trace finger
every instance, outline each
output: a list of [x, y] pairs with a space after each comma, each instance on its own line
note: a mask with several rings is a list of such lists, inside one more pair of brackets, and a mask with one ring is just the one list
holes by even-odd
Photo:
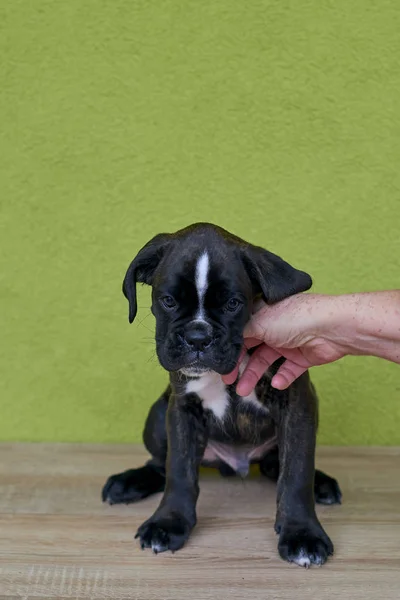
[[256, 338], [249, 337], [245, 337], [244, 340], [244, 345], [246, 349], [249, 349], [262, 344], [262, 342], [260, 339]]
[[253, 338], [257, 339], [262, 341], [264, 336], [264, 329], [258, 321], [256, 321], [253, 317], [245, 326], [243, 333], [244, 337], [248, 339]]
[[245, 347], [243, 347], [241, 351], [236, 365], [234, 369], [229, 374], [225, 375], [222, 376], [222, 380], [226, 385], [230, 385], [234, 383], [237, 379], [240, 365], [247, 352]]
[[266, 328], [267, 316], [271, 309], [271, 306], [264, 305], [261, 309], [254, 314], [245, 326], [244, 331], [244, 336], [250, 338], [254, 337], [258, 339], [263, 340], [266, 332]]
[[233, 384], [236, 380], [238, 376], [239, 370], [240, 365], [246, 355], [248, 349], [258, 346], [262, 343], [259, 339], [255, 338], [246, 338], [244, 341], [244, 348], [242, 348], [237, 364], [232, 372], [226, 375], [223, 375], [222, 378], [223, 382], [227, 385]]
[[260, 340], [253, 338], [249, 338], [244, 340], [244, 345], [239, 356], [237, 364], [233, 370], [228, 374], [222, 376], [222, 380], [226, 385], [230, 385], [234, 383], [238, 377], [239, 369], [240, 365], [247, 353], [247, 350], [261, 344]]
[[272, 378], [271, 385], [275, 388], [279, 390], [283, 390], [290, 386], [291, 384], [307, 370], [307, 367], [303, 367], [289, 360], [286, 360], [277, 371], [276, 375]]
[[254, 353], [251, 357], [238, 383], [236, 390], [239, 395], [246, 396], [251, 393], [259, 380], [270, 366], [281, 356], [276, 350], [265, 345], [261, 345]]
[[224, 385], [229, 385], [233, 384], [236, 380], [238, 376], [239, 368], [239, 364], [238, 362], [233, 371], [232, 370], [229, 374], [223, 375], [222, 376], [222, 381], [226, 384]]

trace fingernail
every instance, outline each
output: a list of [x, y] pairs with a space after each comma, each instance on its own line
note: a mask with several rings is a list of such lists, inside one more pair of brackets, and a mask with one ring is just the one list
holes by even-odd
[[[271, 380], [271, 386], [276, 389], [279, 389], [279, 385], [277, 384], [276, 377], [273, 377]], [[279, 384], [279, 380], [278, 378], [278, 382]]]
[[236, 388], [236, 392], [241, 396], [246, 396], [251, 392], [247, 390], [246, 385], [239, 382]]
[[271, 381], [271, 386], [276, 389], [281, 391], [285, 389], [286, 385], [282, 378], [278, 376], [274, 376]]

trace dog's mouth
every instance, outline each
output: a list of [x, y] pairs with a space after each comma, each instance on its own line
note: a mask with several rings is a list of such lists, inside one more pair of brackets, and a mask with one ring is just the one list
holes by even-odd
[[193, 377], [198, 377], [210, 372], [210, 370], [208, 367], [197, 365], [190, 365], [188, 366], [180, 369], [179, 372], [186, 376]]
[[236, 349], [236, 344], [222, 351], [216, 352], [193, 352], [182, 354], [178, 354], [174, 348], [167, 348], [161, 344], [157, 348], [157, 354], [160, 364], [166, 371], [178, 373], [188, 377], [199, 377], [211, 372], [215, 372], [221, 375], [228, 374], [234, 369], [240, 350], [240, 344]]

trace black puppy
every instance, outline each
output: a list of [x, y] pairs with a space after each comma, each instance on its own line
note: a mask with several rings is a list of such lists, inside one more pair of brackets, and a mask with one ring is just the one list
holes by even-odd
[[156, 319], [156, 342], [159, 361], [170, 374], [170, 384], [159, 400], [151, 407], [144, 430], [144, 443], [152, 457], [145, 466], [111, 476], [103, 488], [103, 500], [111, 504], [133, 502], [164, 490], [163, 498], [154, 515], [141, 526], [137, 533], [142, 546], [152, 548], [154, 552], [175, 551], [183, 546], [196, 523], [196, 504], [199, 493], [198, 477], [200, 464], [217, 467], [223, 475], [247, 474], [250, 463], [258, 462], [261, 473], [277, 481], [277, 511], [275, 529], [279, 536], [278, 550], [282, 558], [303, 566], [322, 565], [333, 552], [333, 544], [318, 521], [315, 511], [315, 501], [326, 504], [340, 503], [341, 494], [337, 481], [315, 469], [314, 463], [318, 412], [315, 390], [307, 372], [283, 392], [272, 388], [270, 382], [278, 364], [267, 371], [253, 393], [246, 397], [238, 397], [234, 385], [225, 386], [220, 377], [234, 368], [243, 344], [243, 330], [258, 297], [270, 304], [308, 289], [313, 285], [309, 275], [294, 268], [272, 253], [250, 244], [220, 228], [209, 224], [196, 224], [175, 233], [158, 235], [145, 245], [130, 265], [123, 282], [123, 291], [129, 302], [129, 322], [133, 322], [137, 311], [136, 282], [152, 285], [152, 311]]

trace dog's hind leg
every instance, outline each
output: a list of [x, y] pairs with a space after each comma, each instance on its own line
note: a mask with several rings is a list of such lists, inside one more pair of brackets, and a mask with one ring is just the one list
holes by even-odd
[[144, 444], [152, 457], [144, 466], [134, 469], [130, 469], [121, 473], [110, 476], [102, 489], [102, 500], [111, 504], [125, 504], [132, 503], [164, 490], [165, 482], [165, 465], [167, 450], [167, 437], [165, 420], [170, 390], [168, 387], [163, 395], [154, 403], [150, 410], [147, 418], [143, 435]]

